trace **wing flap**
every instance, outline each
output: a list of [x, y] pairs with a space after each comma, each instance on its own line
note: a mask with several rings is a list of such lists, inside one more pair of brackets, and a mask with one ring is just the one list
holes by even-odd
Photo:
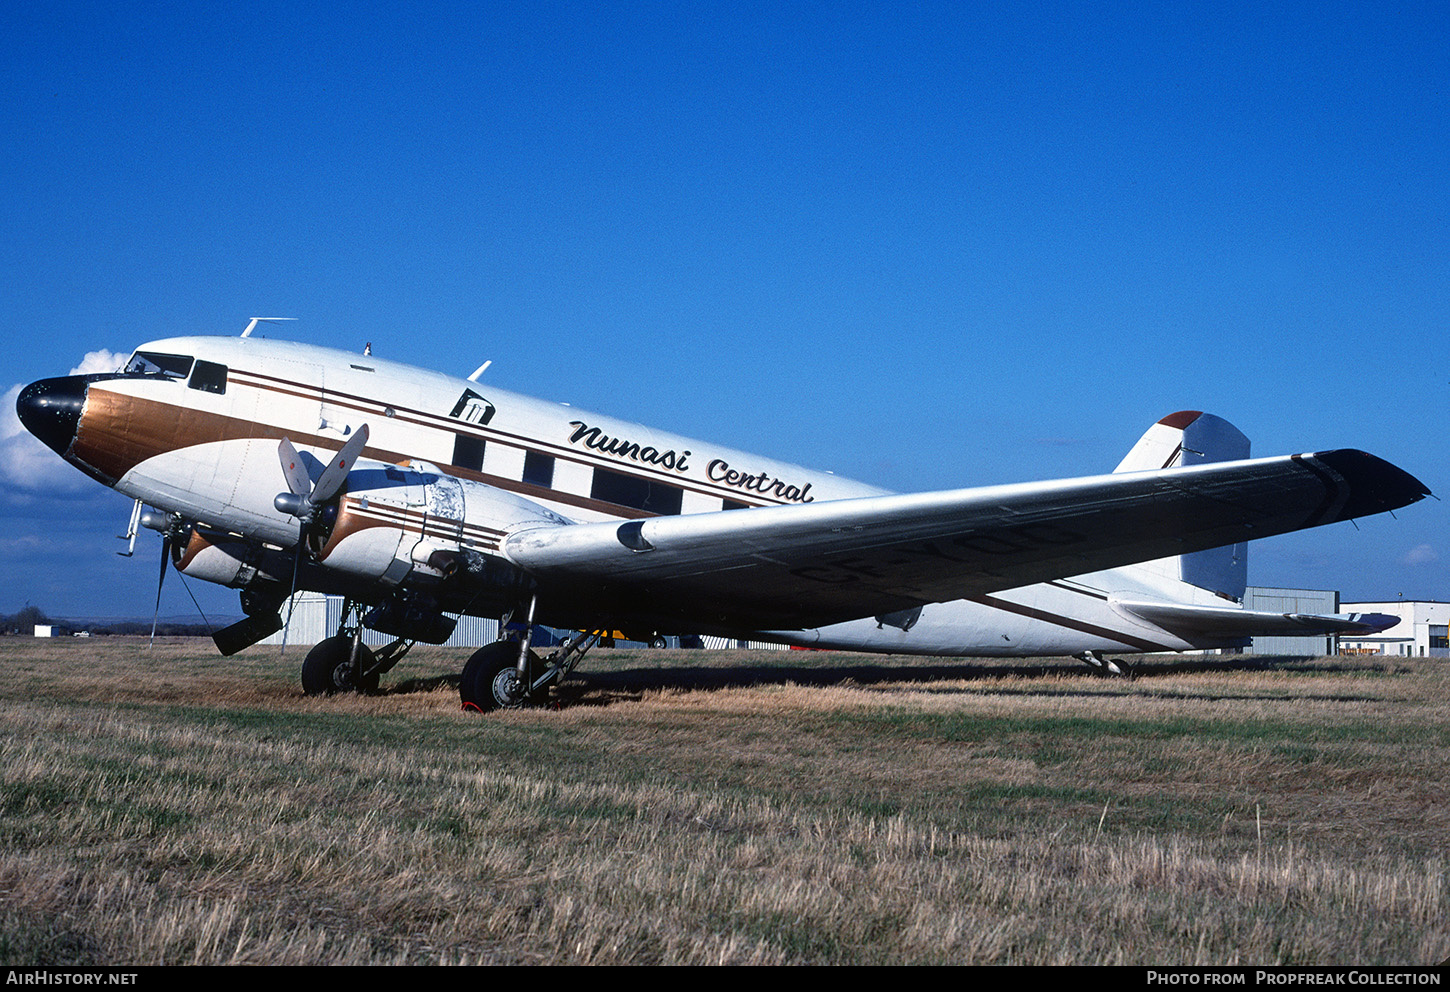
[[931, 493], [878, 496], [829, 502], [537, 529], [513, 534], [502, 548], [512, 560], [562, 596], [582, 594], [613, 608], [777, 629], [826, 624], [1264, 537], [1403, 506], [1428, 494], [1423, 484], [1394, 466], [1361, 451], [1338, 451], [1045, 482]]

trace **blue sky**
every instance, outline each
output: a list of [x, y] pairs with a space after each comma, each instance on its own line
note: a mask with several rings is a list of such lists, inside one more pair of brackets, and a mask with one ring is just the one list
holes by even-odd
[[[12, 4], [0, 12], [0, 278], [10, 388], [173, 333], [238, 333], [253, 314], [300, 317], [272, 334], [374, 352], [465, 375], [487, 358], [493, 383], [910, 491], [1109, 471], [1148, 425], [1177, 409], [1207, 409], [1236, 423], [1261, 455], [1359, 446], [1400, 465], [1446, 493], [1450, 279], [1450, 10], [1442, 4], [841, 4], [533, 4]], [[11, 391], [0, 432], [0, 613], [32, 603], [59, 615], [149, 615], [154, 595], [156, 536], [129, 561], [114, 555], [129, 506], [16, 434]], [[1249, 572], [1256, 584], [1340, 589], [1346, 598], [1450, 598], [1445, 504], [1427, 501], [1397, 514], [1256, 543]], [[236, 613], [234, 593], [192, 583], [207, 610]], [[193, 610], [173, 574], [163, 613]]]

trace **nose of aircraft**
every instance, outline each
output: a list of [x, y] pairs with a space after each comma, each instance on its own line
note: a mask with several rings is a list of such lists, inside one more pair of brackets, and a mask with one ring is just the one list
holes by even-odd
[[85, 376], [68, 376], [38, 380], [28, 385], [20, 392], [16, 402], [17, 415], [26, 428], [49, 447], [62, 455], [69, 449], [75, 437], [86, 398], [87, 381]]

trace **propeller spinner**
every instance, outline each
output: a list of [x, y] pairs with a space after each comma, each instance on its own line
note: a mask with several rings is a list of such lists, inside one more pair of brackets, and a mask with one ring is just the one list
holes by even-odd
[[289, 492], [277, 494], [273, 504], [279, 511], [298, 518], [305, 527], [314, 521], [318, 510], [336, 495], [342, 489], [351, 468], [368, 441], [369, 429], [364, 424], [353, 435], [328, 464], [315, 483], [313, 483], [299, 454], [288, 438], [284, 437], [279, 444], [279, 458]]

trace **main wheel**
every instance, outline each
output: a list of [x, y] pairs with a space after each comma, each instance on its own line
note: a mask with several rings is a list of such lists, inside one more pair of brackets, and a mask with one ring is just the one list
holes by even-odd
[[[330, 695], [336, 693], [353, 691], [359, 687], [354, 685], [354, 670], [352, 654], [353, 638], [345, 635], [339, 635], [322, 640], [310, 650], [303, 662], [300, 678], [306, 695]], [[374, 654], [368, 646], [358, 643], [358, 661], [366, 673], [374, 664]], [[372, 692], [378, 688], [378, 675], [364, 675], [361, 691]]]
[[[460, 696], [463, 709], [484, 710], [520, 708], [528, 702], [527, 688], [517, 669], [519, 644], [509, 641], [498, 641], [481, 648], [473, 654], [465, 665], [460, 681]], [[537, 655], [529, 651], [529, 667], [532, 672], [538, 662]]]

